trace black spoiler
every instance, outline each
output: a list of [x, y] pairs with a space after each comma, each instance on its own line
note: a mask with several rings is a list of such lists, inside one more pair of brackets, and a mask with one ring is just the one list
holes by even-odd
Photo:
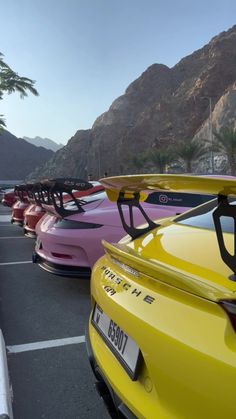
[[[83, 202], [81, 199], [77, 199], [74, 194], [74, 191], [85, 191], [93, 188], [93, 184], [82, 179], [72, 178], [59, 178], [55, 179], [45, 179], [40, 181], [41, 192], [39, 194], [39, 202], [42, 204], [53, 205], [56, 212], [61, 218], [78, 213], [84, 212], [83, 207], [82, 209]], [[67, 201], [69, 200], [74, 203], [74, 209], [68, 209]], [[65, 193], [70, 198], [65, 201]]]
[[[39, 205], [41, 205], [41, 203], [43, 200], [46, 204], [46, 200], [47, 198], [43, 196], [42, 188], [40, 182], [35, 182], [37, 183], [27, 184], [27, 191], [26, 191], [29, 198], [30, 199], [37, 203]], [[48, 200], [47, 201], [48, 203]]]
[[15, 185], [14, 190], [16, 196], [18, 197], [20, 201], [24, 201], [27, 197], [27, 184], [21, 184], [19, 185]]

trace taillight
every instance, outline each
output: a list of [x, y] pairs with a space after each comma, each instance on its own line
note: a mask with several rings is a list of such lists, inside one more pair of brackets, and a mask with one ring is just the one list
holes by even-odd
[[228, 316], [235, 331], [236, 331], [236, 300], [221, 300], [219, 303], [222, 308], [224, 309]]
[[66, 229], [94, 229], [103, 227], [103, 225], [101, 224], [87, 222], [81, 221], [72, 220], [62, 219], [63, 220], [58, 219], [55, 223], [54, 226], [55, 228]]
[[68, 259], [72, 259], [72, 256], [68, 254], [64, 254], [60, 253], [52, 252], [52, 255], [57, 258]]

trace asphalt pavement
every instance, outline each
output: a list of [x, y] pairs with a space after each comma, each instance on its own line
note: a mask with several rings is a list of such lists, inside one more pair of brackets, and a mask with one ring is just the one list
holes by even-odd
[[55, 276], [44, 271], [31, 262], [31, 256], [34, 245], [34, 240], [23, 236], [22, 228], [10, 224], [10, 210], [0, 204], [0, 324], [4, 337], [7, 349], [8, 365], [13, 392], [13, 407], [14, 419], [76, 419], [109, 418], [103, 403], [94, 389], [94, 378], [88, 361], [84, 339], [85, 331], [90, 311], [90, 281], [86, 279], [81, 279]]

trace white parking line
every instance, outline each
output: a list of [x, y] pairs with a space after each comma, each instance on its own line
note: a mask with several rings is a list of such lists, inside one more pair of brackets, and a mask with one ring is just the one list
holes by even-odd
[[0, 241], [2, 239], [26, 239], [28, 238], [24, 236], [20, 237], [22, 236], [18, 237], [20, 236], [6, 236], [4, 237], [0, 237]]
[[9, 346], [6, 346], [7, 349], [9, 353], [18, 353], [36, 350], [44, 349], [63, 346], [84, 343], [85, 341], [85, 336], [79, 336], [75, 337], [67, 338], [53, 340], [43, 341], [25, 344]]
[[11, 215], [0, 215], [0, 222], [4, 222], [9, 221], [9, 223], [11, 219]]
[[32, 260], [28, 261], [8, 262], [0, 263], [0, 266], [14, 265], [23, 264], [27, 264], [31, 263], [32, 265]]

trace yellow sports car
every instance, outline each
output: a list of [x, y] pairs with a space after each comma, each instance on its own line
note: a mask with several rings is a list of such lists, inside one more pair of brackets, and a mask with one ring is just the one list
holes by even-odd
[[[118, 208], [128, 235], [117, 244], [103, 243], [107, 254], [97, 262], [93, 270], [91, 282], [92, 310], [87, 337], [87, 345], [90, 361], [97, 380], [97, 387], [108, 405], [110, 413], [115, 417], [155, 419], [220, 419], [236, 418], [236, 249], [236, 180], [174, 175], [139, 175], [108, 178], [101, 180], [111, 200], [117, 200]], [[145, 224], [137, 228], [132, 215], [133, 206], [141, 209], [140, 203], [146, 191], [152, 189], [179, 192], [213, 194], [216, 198], [196, 208], [176, 217], [154, 221], [145, 216]], [[122, 215], [125, 204], [130, 207], [130, 219], [126, 221]]]

